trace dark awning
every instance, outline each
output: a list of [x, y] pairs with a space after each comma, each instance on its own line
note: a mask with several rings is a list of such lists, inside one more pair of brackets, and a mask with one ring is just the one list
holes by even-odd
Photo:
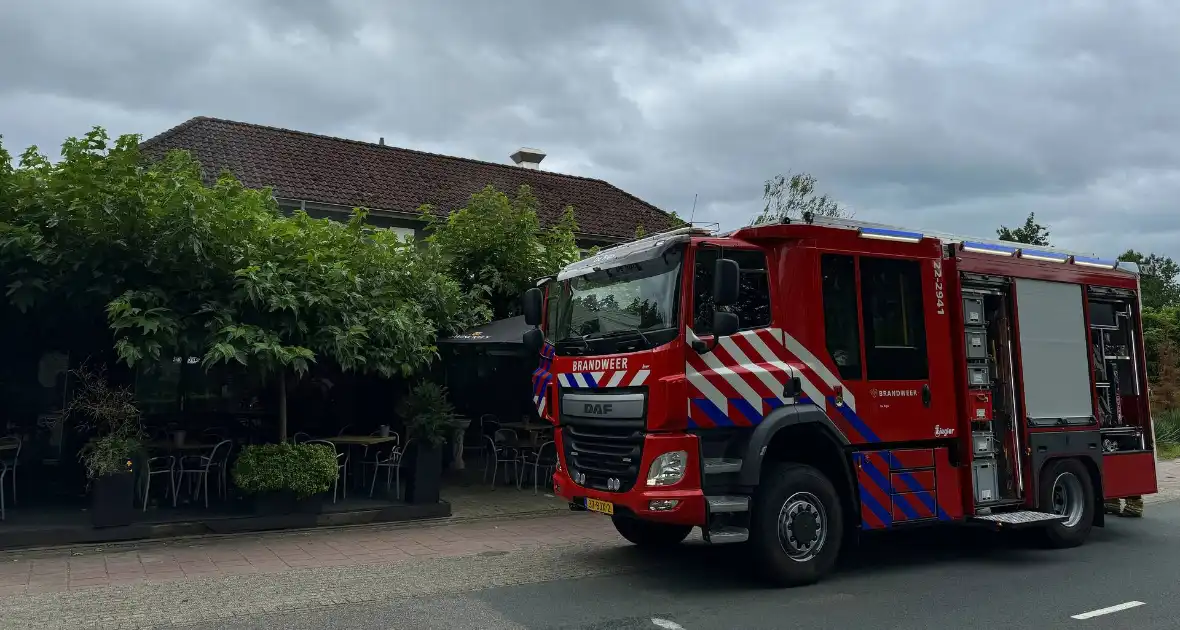
[[493, 321], [458, 335], [439, 339], [437, 343], [462, 344], [498, 344], [523, 345], [523, 336], [531, 327], [526, 324], [524, 315], [515, 317]]

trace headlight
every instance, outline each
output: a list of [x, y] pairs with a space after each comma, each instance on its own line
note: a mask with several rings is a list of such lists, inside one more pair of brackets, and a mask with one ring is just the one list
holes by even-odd
[[677, 483], [683, 479], [685, 473], [687, 461], [687, 451], [675, 451], [662, 454], [653, 461], [648, 471], [647, 486], [668, 486]]

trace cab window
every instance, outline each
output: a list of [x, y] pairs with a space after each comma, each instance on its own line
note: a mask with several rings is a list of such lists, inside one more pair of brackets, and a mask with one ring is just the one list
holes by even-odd
[[[754, 250], [724, 249], [723, 256], [738, 263], [740, 272], [740, 290], [738, 303], [724, 310], [738, 314], [742, 331], [770, 326], [771, 320], [771, 304], [766, 255], [762, 252]], [[697, 251], [694, 268], [693, 313], [692, 330], [699, 335], [710, 335], [712, 328], [714, 267], [722, 251], [716, 248], [702, 248]]]

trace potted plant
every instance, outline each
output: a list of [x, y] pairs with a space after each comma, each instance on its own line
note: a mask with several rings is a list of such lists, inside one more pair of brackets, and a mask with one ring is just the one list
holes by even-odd
[[281, 443], [248, 446], [244, 448], [234, 464], [232, 475], [236, 486], [243, 492], [253, 496], [255, 512], [277, 514], [318, 511], [323, 494], [331, 490], [338, 474], [337, 455], [331, 447], [321, 444], [303, 444]]
[[454, 429], [455, 416], [444, 386], [428, 381], [423, 381], [411, 388], [410, 392], [400, 402], [398, 412], [404, 421], [408, 438], [415, 446], [412, 463], [413, 467], [409, 476], [406, 496], [409, 503], [422, 504], [437, 503], [439, 499], [442, 469], [442, 447]]
[[83, 366], [76, 370], [77, 384], [74, 396], [64, 409], [63, 416], [77, 423], [80, 429], [91, 431], [95, 435], [80, 449], [79, 458], [85, 467], [91, 490], [91, 519], [94, 527], [111, 527], [131, 524], [135, 516], [135, 476], [133, 463], [142, 446], [141, 414], [133, 394], [128, 388], [111, 386], [102, 370], [92, 370]]

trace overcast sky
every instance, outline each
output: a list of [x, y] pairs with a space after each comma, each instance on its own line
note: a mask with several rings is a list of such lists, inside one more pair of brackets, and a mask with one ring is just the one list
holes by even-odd
[[818, 1], [524, 0], [167, 0], [10, 0], [0, 3], [0, 132], [11, 151], [36, 143], [55, 155], [62, 139], [99, 123], [112, 132], [152, 135], [194, 116], [205, 115], [299, 129], [501, 162], [522, 144], [545, 150], [547, 170], [603, 178], [667, 210], [688, 216], [698, 194], [696, 218], [735, 228], [760, 211], [763, 181], [778, 172], [807, 171], [860, 218], [989, 237], [999, 223], [1020, 224], [1030, 210], [1051, 227], [1054, 244], [1112, 255], [1130, 247], [1180, 256], [1180, 36], [1180, 2], [1123, 0], [983, 1], [913, 0]]

